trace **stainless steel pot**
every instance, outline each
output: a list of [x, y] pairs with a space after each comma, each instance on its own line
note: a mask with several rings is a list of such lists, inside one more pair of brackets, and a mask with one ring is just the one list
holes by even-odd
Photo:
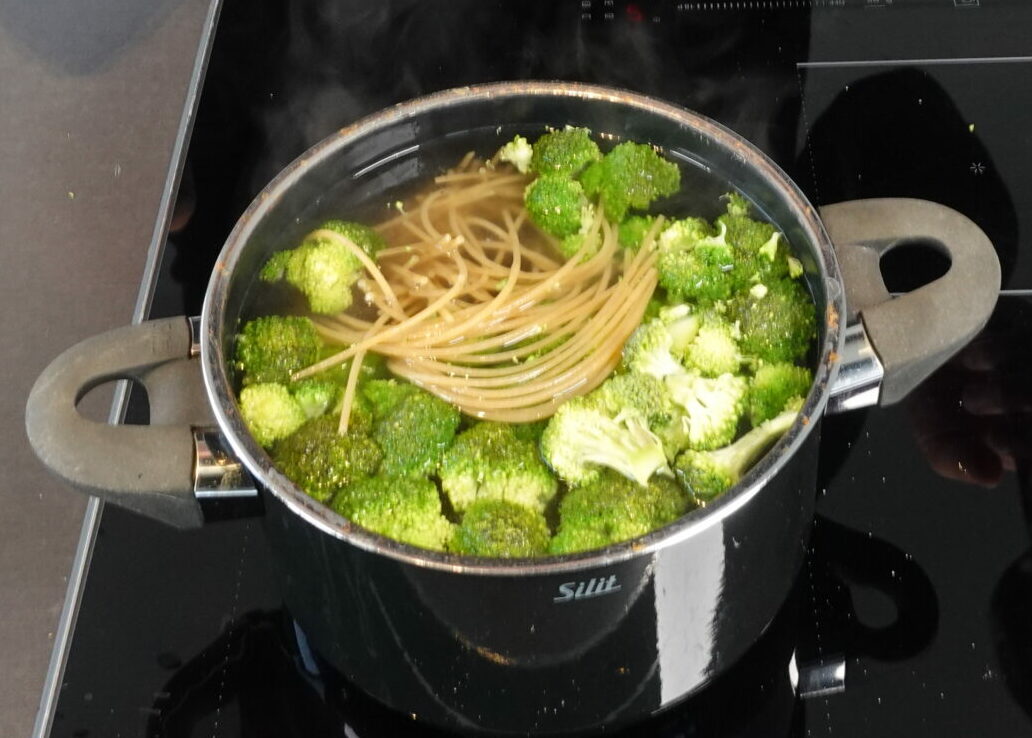
[[[940, 205], [914, 200], [867, 200], [815, 209], [777, 166], [734, 133], [697, 114], [628, 92], [576, 84], [526, 82], [455, 89], [396, 106], [342, 130], [307, 151], [263, 190], [235, 226], [215, 267], [200, 320], [175, 319], [122, 328], [85, 341], [54, 360], [29, 395], [27, 433], [43, 462], [75, 487], [180, 527], [201, 524], [198, 497], [249, 493], [248, 471], [261, 497], [286, 604], [319, 652], [353, 682], [388, 705], [445, 727], [512, 732], [561, 733], [638, 719], [678, 702], [732, 665], [765, 630], [799, 574], [813, 515], [820, 420], [823, 413], [897, 401], [980, 330], [995, 304], [1000, 278], [997, 256], [985, 235], [965, 217]], [[236, 405], [230, 357], [234, 333], [254, 308], [249, 300], [259, 267], [271, 252], [293, 242], [322, 216], [375, 219], [395, 197], [448, 166], [470, 149], [487, 155], [512, 136], [566, 123], [658, 146], [682, 165], [684, 188], [672, 209], [712, 216], [720, 193], [737, 188], [785, 233], [800, 257], [821, 318], [814, 381], [798, 422], [733, 491], [645, 538], [586, 554], [520, 561], [472, 559], [416, 549], [362, 530], [314, 501], [278, 472], [247, 432]], [[106, 426], [87, 421], [75, 405], [90, 387], [124, 376], [148, 387], [151, 427]], [[904, 296], [891, 299], [880, 277], [877, 260], [885, 251], [912, 239], [937, 248], [952, 261], [945, 276]]]

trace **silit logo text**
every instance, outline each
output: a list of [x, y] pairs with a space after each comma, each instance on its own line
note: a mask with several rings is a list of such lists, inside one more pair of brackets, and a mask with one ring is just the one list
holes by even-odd
[[562, 583], [558, 587], [559, 595], [553, 598], [553, 602], [560, 603], [600, 596], [621, 590], [621, 586], [617, 581], [616, 575], [611, 575], [607, 578], [605, 577], [593, 578], [586, 580]]

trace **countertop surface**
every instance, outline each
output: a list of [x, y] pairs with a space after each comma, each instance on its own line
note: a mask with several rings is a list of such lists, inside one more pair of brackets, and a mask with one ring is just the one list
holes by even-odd
[[[0, 162], [0, 228], [3, 370], [8, 382], [0, 400], [3, 434], [0, 444], [0, 464], [6, 471], [0, 490], [4, 513], [0, 518], [0, 650], [0, 736], [28, 736], [34, 723], [87, 501], [45, 471], [30, 450], [24, 431], [24, 403], [34, 379], [52, 358], [79, 339], [132, 320], [149, 250], [165, 236], [167, 192], [174, 188], [177, 152], [189, 128], [192, 88], [217, 4], [216, 0], [101, 0], [88, 11], [66, 0], [44, 0], [38, 3], [0, 2]], [[104, 396], [91, 401], [92, 413], [107, 415]]]

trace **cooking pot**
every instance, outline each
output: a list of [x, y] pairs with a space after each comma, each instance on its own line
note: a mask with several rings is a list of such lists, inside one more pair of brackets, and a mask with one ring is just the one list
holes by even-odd
[[[199, 498], [258, 494], [285, 602], [316, 650], [348, 679], [387, 705], [442, 727], [510, 733], [565, 733], [638, 719], [674, 705], [729, 668], [765, 631], [798, 576], [813, 519], [820, 422], [823, 413], [897, 401], [978, 332], [993, 310], [1000, 282], [999, 264], [988, 238], [967, 218], [938, 204], [906, 199], [865, 200], [814, 208], [776, 164], [732, 132], [696, 113], [629, 92], [580, 84], [525, 82], [453, 89], [399, 105], [346, 127], [305, 152], [260, 193], [235, 226], [214, 268], [200, 319], [178, 318], [125, 327], [86, 340], [59, 356], [38, 379], [27, 402], [27, 432], [36, 453], [55, 473], [87, 492], [182, 528], [202, 524]], [[629, 542], [577, 555], [521, 560], [479, 559], [417, 549], [367, 532], [311, 499], [279, 472], [248, 433], [235, 402], [232, 340], [242, 322], [253, 317], [256, 274], [271, 253], [295, 242], [323, 217], [376, 221], [388, 205], [472, 150], [487, 156], [517, 133], [536, 136], [547, 126], [585, 126], [601, 136], [651, 142], [681, 165], [683, 187], [666, 211], [715, 217], [721, 193], [736, 188], [785, 234], [796, 251], [816, 303], [819, 327], [812, 388], [794, 425], [732, 491], [661, 530]], [[136, 379], [147, 388], [151, 426], [110, 426], [88, 421], [75, 408], [89, 388], [119, 378]], [[913, 240], [946, 254], [951, 266], [941, 278], [902, 296], [890, 297], [877, 269], [882, 253]]]

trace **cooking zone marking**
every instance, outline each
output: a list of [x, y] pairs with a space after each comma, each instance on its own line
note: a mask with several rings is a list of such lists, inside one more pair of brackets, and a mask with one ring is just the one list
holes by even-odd
[[561, 603], [604, 595], [621, 590], [621, 586], [617, 581], [616, 575], [611, 575], [607, 578], [602, 577], [586, 580], [562, 583], [558, 587], [559, 595], [553, 598], [553, 603]]

